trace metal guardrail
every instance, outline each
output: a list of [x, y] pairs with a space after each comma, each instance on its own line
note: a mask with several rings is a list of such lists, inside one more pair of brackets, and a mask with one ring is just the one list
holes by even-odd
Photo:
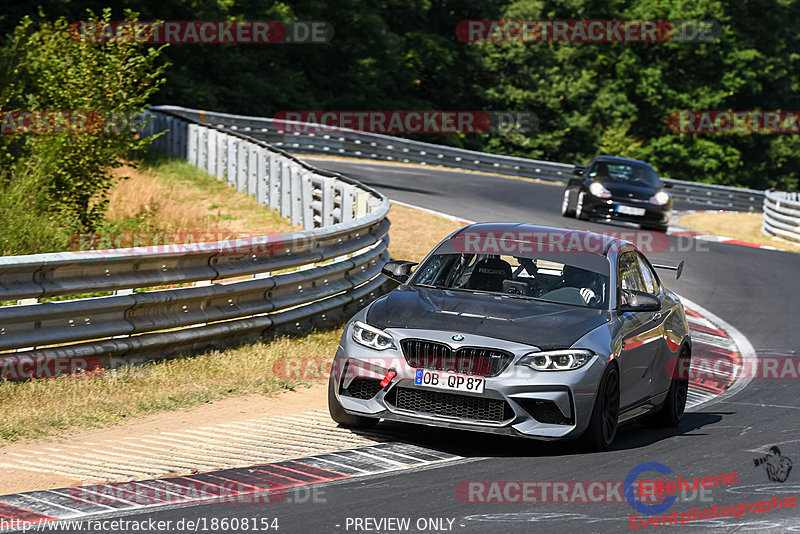
[[[389, 201], [377, 191], [337, 173], [320, 170], [257, 139], [156, 110], [150, 111], [143, 135], [158, 135], [154, 145], [187, 160], [255, 197], [262, 205], [272, 207], [304, 229], [296, 232], [216, 242], [0, 257], [0, 301], [21, 300], [15, 305], [0, 307], [0, 352], [0, 377], [25, 378], [25, 370], [53, 369], [52, 362], [59, 361], [62, 368], [82, 368], [63, 363], [97, 358], [107, 367], [256, 339], [269, 332], [280, 333], [336, 324], [388, 289], [390, 284], [378, 273], [388, 258]], [[38, 299], [66, 295], [78, 296], [102, 291], [114, 293], [106, 296], [44, 302]]]
[[[187, 118], [241, 132], [294, 153], [317, 155], [327, 155], [434, 165], [514, 176], [564, 182], [570, 179], [574, 165], [569, 164], [498, 155], [438, 145], [384, 135], [308, 123], [235, 115], [169, 106], [162, 106], [153, 109], [168, 111]], [[674, 198], [718, 209], [745, 210], [761, 210], [764, 197], [763, 191], [670, 179], [661, 179]]]
[[782, 238], [800, 244], [800, 193], [766, 191], [764, 200], [763, 210], [762, 233], [769, 236]]

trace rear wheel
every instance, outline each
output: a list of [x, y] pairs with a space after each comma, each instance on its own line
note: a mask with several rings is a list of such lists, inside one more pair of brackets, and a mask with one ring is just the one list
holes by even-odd
[[572, 201], [573, 194], [569, 188], [564, 190], [564, 195], [562, 203], [561, 212], [562, 216], [567, 217], [575, 217], [575, 207]]
[[371, 418], [352, 415], [347, 413], [341, 405], [336, 397], [335, 391], [336, 383], [335, 379], [331, 376], [329, 380], [328, 395], [328, 405], [331, 418], [337, 423], [343, 426], [353, 428], [372, 428], [379, 422], [379, 418]]
[[[671, 381], [669, 391], [666, 399], [663, 405], [655, 412], [643, 418], [643, 422], [651, 426], [668, 427], [673, 427], [678, 425], [684, 412], [688, 394], [688, 377], [683, 379], [673, 378]], [[684, 350], [678, 358], [687, 358], [688, 353]]]
[[610, 364], [604, 373], [595, 400], [589, 425], [582, 437], [583, 444], [593, 451], [603, 451], [608, 449], [615, 437], [618, 426], [620, 393], [619, 386], [619, 374], [616, 366]]

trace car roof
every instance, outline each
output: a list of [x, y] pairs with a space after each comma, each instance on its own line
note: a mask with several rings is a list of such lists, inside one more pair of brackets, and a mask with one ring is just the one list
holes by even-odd
[[[580, 252], [607, 255], [613, 250], [619, 251], [623, 248], [636, 248], [630, 241], [604, 234], [580, 230], [542, 226], [525, 223], [501, 222], [493, 222], [491, 223], [476, 223], [460, 229], [449, 236], [446, 240], [456, 239], [464, 236], [469, 232], [478, 232], [483, 236], [491, 235], [497, 239], [501, 239], [502, 234], [510, 232], [514, 235], [513, 241], [537, 244], [543, 236], [550, 242], [556, 242], [562, 244], [564, 252]], [[591, 249], [577, 250], [571, 244], [591, 243]]]
[[613, 156], [604, 155], [598, 156], [593, 159], [592, 162], [599, 161], [611, 162], [620, 163], [633, 163], [642, 164], [651, 167], [653, 166], [648, 163], [640, 160]]

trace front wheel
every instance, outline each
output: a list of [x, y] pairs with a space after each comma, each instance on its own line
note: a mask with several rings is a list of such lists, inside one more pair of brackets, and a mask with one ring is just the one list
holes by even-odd
[[574, 214], [575, 218], [582, 220], [586, 220], [587, 218], [585, 214], [584, 206], [584, 202], [585, 192], [581, 190], [578, 194], [576, 208], [575, 206]]
[[615, 437], [618, 426], [620, 394], [619, 385], [619, 374], [616, 367], [610, 363], [601, 380], [595, 400], [589, 426], [581, 438], [583, 442], [591, 451], [604, 451], [608, 449]]
[[328, 393], [328, 405], [331, 418], [337, 423], [343, 426], [353, 428], [360, 428], [364, 429], [373, 427], [379, 422], [379, 418], [371, 418], [352, 415], [347, 413], [341, 405], [338, 400], [335, 393], [336, 381], [332, 375], [329, 380]]
[[575, 217], [575, 207], [571, 201], [572, 196], [569, 187], [564, 192], [564, 196], [562, 202], [561, 212], [562, 216], [567, 217]]
[[[688, 394], [688, 384], [689, 382], [688, 377], [683, 379], [673, 378], [670, 383], [670, 387], [666, 398], [663, 405], [655, 412], [643, 418], [643, 422], [651, 426], [666, 427], [674, 427], [678, 425], [685, 410]], [[686, 353], [684, 353], [678, 358], [687, 358]]]

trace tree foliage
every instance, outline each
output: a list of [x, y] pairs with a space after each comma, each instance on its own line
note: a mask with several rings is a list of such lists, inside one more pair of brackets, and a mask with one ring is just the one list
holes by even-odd
[[[420, 136], [424, 141], [579, 164], [602, 152], [647, 159], [666, 177], [742, 186], [796, 188], [800, 161], [800, 138], [796, 135], [680, 135], [667, 129], [667, 116], [677, 110], [799, 110], [800, 32], [790, 22], [800, 15], [799, 0], [648, 0], [632, 3], [619, 0], [357, 0], [300, 0], [291, 2], [242, 0], [162, 0], [156, 4], [142, 0], [115, 1], [112, 19], [124, 17], [123, 6], [141, 12], [140, 20], [323, 20], [335, 27], [334, 39], [327, 44], [221, 45], [174, 44], [163, 55], [175, 65], [167, 72], [167, 83], [150, 101], [236, 113], [269, 116], [284, 110], [501, 110], [533, 112], [539, 117], [539, 129], [528, 134]], [[722, 32], [714, 42], [618, 43], [463, 43], [456, 38], [455, 27], [464, 19], [570, 19], [715, 20]], [[102, 2], [93, 0], [42, 0], [46, 13], [79, 21], [85, 8], [98, 9]], [[8, 34], [24, 8], [11, 5], [0, 23], [0, 30]]]

